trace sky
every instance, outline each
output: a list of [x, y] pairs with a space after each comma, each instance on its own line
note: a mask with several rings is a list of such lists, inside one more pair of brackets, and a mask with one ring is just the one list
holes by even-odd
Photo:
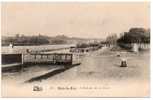
[[115, 33], [119, 34], [123, 32], [127, 31], [132, 27], [137, 27], [150, 28], [150, 6], [149, 2], [87, 2], [82, 3], [74, 2], [66, 2], [62, 3], [48, 2], [14, 2], [10, 3], [3, 2], [1, 6], [1, 12], [2, 10], [1, 17], [2, 24], [1, 29], [2, 35], [13, 35], [17, 34], [32, 35], [39, 35], [37, 34], [45, 35], [49, 36], [64, 35], [72, 37], [93, 38], [104, 38], [111, 34], [115, 34]]

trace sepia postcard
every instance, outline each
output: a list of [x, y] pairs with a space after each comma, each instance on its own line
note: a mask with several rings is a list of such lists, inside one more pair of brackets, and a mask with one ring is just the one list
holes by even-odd
[[144, 2], [142, 2], [1, 2], [1, 77], [2, 75], [1, 85], [2, 97], [108, 97], [106, 98], [115, 97], [150, 97], [150, 2]]

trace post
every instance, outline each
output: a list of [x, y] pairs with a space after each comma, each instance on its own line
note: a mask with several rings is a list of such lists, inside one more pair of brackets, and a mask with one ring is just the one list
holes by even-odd
[[34, 54], [34, 58], [36, 59], [36, 54]]
[[21, 67], [20, 71], [22, 74], [23, 70], [24, 58], [24, 54], [22, 52], [21, 57]]
[[121, 60], [121, 64], [120, 67], [127, 67], [127, 63], [126, 59], [122, 58]]
[[24, 54], [22, 52], [21, 56], [22, 54], [22, 66], [24, 63]]
[[54, 53], [53, 56], [53, 63], [56, 64], [56, 53]]
[[43, 54], [41, 54], [41, 60], [43, 58]]
[[70, 54], [71, 58], [71, 65], [73, 62], [73, 54]]
[[137, 43], [134, 43], [133, 46], [132, 50], [133, 48], [133, 52], [137, 53], [139, 48]]

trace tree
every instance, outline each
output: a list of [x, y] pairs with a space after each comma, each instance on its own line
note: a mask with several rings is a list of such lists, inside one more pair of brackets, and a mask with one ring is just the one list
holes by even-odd
[[118, 38], [116, 34], [113, 34], [109, 36], [106, 38], [106, 43], [110, 45], [115, 45], [117, 41]]
[[150, 43], [150, 30], [149, 29], [147, 30], [143, 28], [132, 28], [128, 31], [130, 32], [124, 32], [124, 35], [120, 37], [117, 41], [119, 43]]
[[67, 42], [65, 40], [59, 39], [54, 39], [50, 42], [52, 42], [52, 44], [65, 44]]

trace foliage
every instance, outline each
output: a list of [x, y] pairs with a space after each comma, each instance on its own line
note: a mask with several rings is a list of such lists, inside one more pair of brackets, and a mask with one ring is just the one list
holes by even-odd
[[116, 44], [118, 38], [116, 34], [112, 34], [114, 35], [111, 35], [107, 37], [105, 42], [107, 42], [105, 43], [110, 45], [111, 44]]
[[65, 40], [61, 39], [54, 39], [50, 42], [53, 44], [65, 44], [67, 42]]
[[150, 43], [150, 30], [147, 30], [143, 28], [132, 28], [128, 31], [130, 32], [124, 32], [124, 35], [119, 38], [117, 42], [120, 43]]
[[75, 46], [78, 48], [85, 48], [89, 47], [89, 45], [85, 43], [80, 43]]
[[20, 36], [18, 33], [16, 36], [12, 37], [8, 37], [2, 40], [2, 44], [7, 45], [10, 43], [13, 43], [15, 45], [35, 45], [48, 44], [49, 42], [47, 38], [41, 35], [35, 36], [23, 36], [25, 35]]

